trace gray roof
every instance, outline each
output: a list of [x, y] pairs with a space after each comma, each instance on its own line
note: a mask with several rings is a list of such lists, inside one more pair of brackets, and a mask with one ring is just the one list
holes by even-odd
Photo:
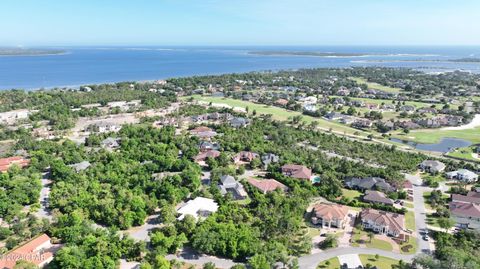
[[79, 172], [85, 170], [89, 167], [91, 166], [90, 162], [86, 161], [82, 161], [82, 162], [70, 165], [68, 166], [71, 167], [77, 172]]

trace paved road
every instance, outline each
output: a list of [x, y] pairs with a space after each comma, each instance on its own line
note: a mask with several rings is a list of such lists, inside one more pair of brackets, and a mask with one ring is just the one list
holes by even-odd
[[319, 253], [303, 256], [299, 258], [299, 264], [300, 268], [305, 269], [315, 269], [320, 262], [326, 260], [342, 255], [357, 254], [363, 254], [376, 255], [376, 254], [394, 259], [407, 261], [411, 261], [415, 255], [405, 255], [377, 249], [368, 248], [350, 247], [345, 248], [337, 248], [324, 251]]
[[155, 228], [159, 227], [160, 223], [158, 220], [159, 214], [153, 214], [155, 215], [150, 215], [142, 226], [133, 227], [128, 230], [124, 231], [124, 234], [128, 234], [129, 236], [135, 240], [140, 241], [144, 241], [149, 242], [150, 240], [149, 232]]
[[211, 262], [215, 264], [217, 268], [223, 268], [227, 269], [231, 267], [236, 264], [234, 261], [228, 259], [224, 259], [212, 256], [205, 255], [196, 253], [195, 251], [189, 248], [185, 248], [177, 255], [170, 254], [166, 256], [166, 259], [171, 260], [175, 259], [177, 260], [186, 262], [191, 264], [200, 265]]
[[422, 180], [419, 175], [405, 174], [406, 179], [412, 182], [413, 188], [413, 196], [414, 210], [416, 231], [418, 245], [417, 254], [422, 253], [428, 254], [432, 252], [432, 248], [430, 242], [423, 240], [421, 233], [427, 232], [426, 212], [423, 194], [426, 192], [433, 190], [428, 187], [422, 186]]
[[50, 220], [52, 219], [52, 216], [50, 211], [48, 208], [48, 202], [50, 191], [50, 187], [52, 182], [49, 178], [49, 173], [44, 173], [43, 172], [41, 181], [42, 185], [42, 188], [40, 194], [39, 203], [40, 201], [40, 208], [36, 213], [35, 211], [35, 216], [39, 218], [46, 218]]

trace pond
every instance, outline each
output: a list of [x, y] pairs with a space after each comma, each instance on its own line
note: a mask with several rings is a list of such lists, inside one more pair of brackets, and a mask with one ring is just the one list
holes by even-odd
[[395, 138], [390, 138], [391, 141], [410, 145], [411, 146], [416, 149], [437, 152], [446, 153], [456, 148], [471, 146], [469, 145], [473, 144], [469, 141], [463, 139], [455, 138], [450, 138], [446, 137], [448, 138], [443, 138], [439, 143], [431, 144], [418, 143], [410, 141], [407, 141]]

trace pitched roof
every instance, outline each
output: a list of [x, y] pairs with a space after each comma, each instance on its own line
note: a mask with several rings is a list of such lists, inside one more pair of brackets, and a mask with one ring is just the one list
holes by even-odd
[[181, 220], [187, 215], [191, 215], [197, 219], [198, 219], [198, 215], [200, 211], [216, 212], [218, 208], [218, 204], [212, 199], [201, 197], [196, 197], [195, 199], [191, 200], [190, 200], [177, 211], [177, 212], [182, 215], [177, 219]]
[[384, 204], [393, 205], [393, 200], [386, 197], [387, 196], [383, 193], [378, 191], [367, 190], [364, 195], [363, 200], [367, 201], [368, 202], [382, 203]]
[[199, 153], [194, 159], [196, 161], [202, 161], [208, 158], [217, 158], [220, 154], [220, 152], [216, 150], [209, 150], [207, 151]]
[[325, 220], [331, 220], [336, 219], [340, 220], [345, 218], [348, 213], [348, 207], [342, 205], [334, 204], [321, 203], [319, 204], [314, 205], [312, 212], [317, 218], [321, 218]]
[[285, 185], [273, 179], [258, 180], [253, 178], [249, 178], [248, 180], [249, 184], [250, 184], [258, 189], [264, 193], [270, 192], [275, 190], [277, 189], [281, 189], [285, 191], [288, 189]]
[[312, 170], [302, 165], [291, 164], [287, 164], [287, 165], [282, 166], [282, 173], [283, 173], [288, 176], [295, 178], [304, 179], [309, 179], [312, 175]]
[[480, 218], [480, 204], [457, 202], [454, 201], [449, 203], [449, 207], [452, 213], [453, 214], [458, 216], [467, 217], [471, 217]]
[[453, 202], [472, 203], [480, 204], [480, 197], [473, 192], [470, 192], [466, 195], [457, 194], [453, 194], [452, 193], [451, 198]]
[[367, 209], [363, 209], [360, 214], [362, 220], [374, 222], [376, 225], [387, 226], [389, 230], [394, 232], [401, 233], [404, 229], [404, 216], [396, 213], [391, 213], [373, 209], [369, 208]]
[[30, 163], [30, 160], [25, 159], [21, 156], [16, 156], [12, 157], [4, 158], [0, 159], [0, 172], [6, 172], [11, 166], [16, 164], [22, 168], [26, 166]]
[[49, 262], [53, 257], [53, 251], [50, 244], [50, 238], [47, 234], [42, 234], [34, 239], [19, 247], [0, 257], [0, 268], [13, 268], [18, 260], [25, 260], [29, 262], [33, 263], [38, 266], [41, 266]]

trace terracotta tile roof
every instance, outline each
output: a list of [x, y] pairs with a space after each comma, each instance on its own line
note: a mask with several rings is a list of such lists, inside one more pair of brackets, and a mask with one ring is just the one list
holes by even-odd
[[453, 202], [474, 203], [479, 204], [480, 204], [480, 197], [473, 195], [470, 193], [469, 193], [470, 195], [453, 194], [451, 196]]
[[195, 128], [191, 130], [190, 129], [190, 133], [194, 133], [209, 132], [214, 131], [210, 128], [205, 126], [200, 126]]
[[312, 170], [302, 165], [291, 164], [287, 164], [287, 165], [282, 166], [282, 173], [287, 176], [300, 179], [305, 179], [309, 180], [312, 175]]
[[472, 203], [454, 202], [450, 202], [449, 205], [451, 212], [454, 215], [465, 217], [469, 217], [480, 218], [480, 205], [478, 204]]
[[404, 216], [396, 213], [392, 213], [373, 209], [363, 209], [360, 215], [362, 220], [366, 221], [370, 221], [376, 224], [376, 225], [387, 226], [390, 231], [394, 231], [400, 234], [405, 230], [404, 223]]
[[335, 219], [340, 220], [342, 220], [347, 216], [348, 212], [348, 207], [342, 205], [334, 204], [321, 203], [319, 204], [314, 205], [312, 213], [313, 214], [318, 218], [321, 218], [328, 221]]
[[0, 159], [0, 172], [6, 172], [11, 166], [15, 164], [20, 166], [22, 168], [26, 166], [30, 163], [30, 161], [20, 156], [16, 156], [12, 157], [4, 158]]
[[249, 185], [250, 184], [258, 189], [264, 193], [270, 192], [275, 190], [277, 189], [281, 189], [285, 191], [288, 189], [285, 185], [273, 179], [271, 179], [259, 180], [252, 178], [248, 179]]
[[6, 268], [10, 269], [13, 268], [18, 260], [24, 260], [33, 263], [38, 266], [41, 267], [50, 262], [53, 258], [54, 251], [50, 242], [50, 238], [47, 234], [42, 234], [34, 239], [2, 256], [0, 259], [0, 268], [4, 269]]
[[217, 158], [220, 154], [220, 152], [216, 150], [211, 150], [203, 152], [202, 152], [197, 155], [194, 159], [196, 161], [203, 161], [207, 159], [208, 158]]

